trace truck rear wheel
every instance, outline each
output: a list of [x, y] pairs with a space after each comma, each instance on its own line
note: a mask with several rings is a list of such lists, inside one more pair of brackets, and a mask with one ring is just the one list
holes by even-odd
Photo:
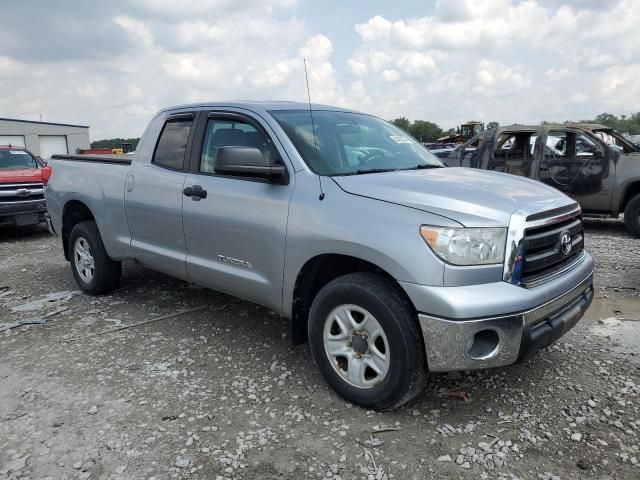
[[121, 273], [121, 262], [114, 261], [108, 255], [105, 249], [95, 221], [85, 221], [75, 225], [69, 237], [69, 253], [72, 270], [77, 283], [82, 290], [93, 295], [97, 295], [109, 292], [118, 286]]
[[391, 280], [376, 274], [363, 272], [345, 275], [330, 282], [320, 290], [311, 307], [309, 321], [309, 339], [312, 355], [326, 381], [342, 396], [348, 400], [364, 407], [382, 410], [399, 407], [419, 394], [426, 384], [427, 374], [424, 345], [414, 310]]
[[633, 235], [640, 238], [640, 193], [631, 199], [627, 204], [624, 214], [624, 220], [628, 230]]

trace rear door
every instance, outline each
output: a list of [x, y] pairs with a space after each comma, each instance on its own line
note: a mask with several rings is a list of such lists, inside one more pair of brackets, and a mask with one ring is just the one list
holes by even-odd
[[144, 135], [152, 140], [158, 139], [153, 145], [141, 145], [127, 177], [125, 189], [125, 204], [127, 220], [132, 237], [131, 244], [134, 256], [141, 263], [153, 269], [184, 279], [188, 279], [185, 263], [186, 255], [186, 248], [182, 225], [182, 215], [183, 193], [188, 157], [195, 124], [195, 112], [183, 112], [178, 114], [157, 117]]
[[610, 209], [612, 197], [613, 168], [611, 166], [612, 160], [609, 150], [595, 137], [581, 130], [565, 128], [559, 128], [548, 131], [544, 144], [544, 150], [538, 165], [538, 179], [575, 199], [585, 211], [605, 212]]
[[[182, 213], [187, 252], [186, 264], [190, 278], [196, 283], [274, 308], [281, 309], [285, 243], [289, 201], [293, 188], [293, 175], [286, 184], [277, 184], [253, 178], [220, 175], [215, 172], [214, 162], [218, 148], [226, 146], [258, 147], [272, 162], [286, 159], [269, 127], [257, 118], [232, 110], [203, 112], [200, 119], [192, 153], [191, 170], [187, 175], [185, 186], [207, 194], [184, 196]], [[289, 172], [293, 171], [285, 160]]]
[[535, 177], [535, 172], [533, 167], [539, 136], [536, 130], [502, 130], [497, 132], [491, 147], [487, 165], [487, 169], [526, 177]]

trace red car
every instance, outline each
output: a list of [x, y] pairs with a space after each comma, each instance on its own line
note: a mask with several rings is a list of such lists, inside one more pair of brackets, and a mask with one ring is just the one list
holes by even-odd
[[46, 217], [45, 187], [51, 175], [51, 167], [45, 165], [43, 161], [22, 147], [0, 146], [0, 226], [7, 225], [22, 226], [38, 224], [45, 221]]

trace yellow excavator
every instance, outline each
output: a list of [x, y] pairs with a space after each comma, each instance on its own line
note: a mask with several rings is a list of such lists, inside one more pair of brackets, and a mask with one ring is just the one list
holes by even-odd
[[462, 144], [477, 134], [485, 130], [485, 123], [478, 121], [469, 121], [457, 127], [455, 131], [451, 130], [449, 135], [442, 137], [437, 140], [437, 143], [451, 143]]

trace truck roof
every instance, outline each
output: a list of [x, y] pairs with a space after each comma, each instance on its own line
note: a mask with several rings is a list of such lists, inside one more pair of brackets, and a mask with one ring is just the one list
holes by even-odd
[[566, 125], [569, 126], [586, 130], [590, 131], [594, 131], [613, 130], [613, 128], [608, 126], [599, 124], [591, 123], [571, 123]]
[[[176, 110], [182, 110], [192, 108], [211, 108], [222, 107], [243, 108], [258, 112], [264, 112], [274, 110], [309, 110], [310, 104], [306, 102], [286, 101], [229, 101], [227, 102], [213, 101], [211, 102], [203, 102], [167, 107], [162, 109], [161, 112], [166, 112]], [[323, 110], [361, 113], [354, 110], [328, 105], [312, 103], [311, 110]]]
[[563, 124], [554, 124], [532, 125], [515, 124], [513, 125], [502, 125], [496, 128], [500, 130], [519, 131], [528, 131], [541, 129], [546, 130], [550, 130], [566, 128], [575, 128], [585, 130], [592, 132], [610, 130], [615, 130], [611, 127], [599, 124], [585, 123], [567, 123]]

